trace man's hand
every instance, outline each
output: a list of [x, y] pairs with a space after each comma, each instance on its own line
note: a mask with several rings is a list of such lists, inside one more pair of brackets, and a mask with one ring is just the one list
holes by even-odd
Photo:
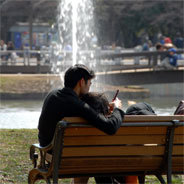
[[114, 108], [122, 108], [122, 101], [120, 99], [116, 98], [113, 102], [109, 103], [110, 109], [112, 112]]

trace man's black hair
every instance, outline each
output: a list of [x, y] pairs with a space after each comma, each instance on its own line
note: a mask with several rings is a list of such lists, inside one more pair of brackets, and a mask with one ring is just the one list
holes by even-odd
[[65, 72], [64, 81], [64, 86], [69, 88], [73, 88], [72, 89], [76, 86], [77, 82], [83, 78], [84, 78], [85, 82], [87, 83], [88, 80], [94, 78], [95, 76], [94, 71], [91, 70], [86, 67], [85, 65], [81, 64], [77, 64], [71, 67]]

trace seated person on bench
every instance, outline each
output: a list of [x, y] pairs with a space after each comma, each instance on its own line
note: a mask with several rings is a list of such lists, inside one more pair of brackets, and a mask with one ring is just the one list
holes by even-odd
[[68, 69], [65, 73], [64, 80], [64, 88], [51, 91], [47, 96], [44, 101], [41, 114], [39, 119], [39, 123], [38, 127], [39, 131], [39, 142], [41, 146], [46, 146], [51, 143], [53, 138], [57, 123], [65, 117], [74, 117], [78, 116], [82, 117], [91, 123], [95, 127], [106, 133], [111, 135], [116, 133], [116, 132], [120, 127], [124, 117], [124, 113], [121, 109], [121, 101], [117, 99], [113, 102], [114, 108], [113, 112], [110, 117], [106, 117], [98, 113], [86, 103], [80, 99], [80, 96], [86, 94], [89, 90], [91, 85], [91, 81], [95, 76], [93, 71], [89, 69], [84, 65], [80, 64], [76, 64]]

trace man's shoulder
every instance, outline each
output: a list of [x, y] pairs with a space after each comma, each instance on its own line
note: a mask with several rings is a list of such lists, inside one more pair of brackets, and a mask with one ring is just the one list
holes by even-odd
[[50, 95], [51, 95], [63, 93], [65, 92], [65, 88], [57, 88], [52, 90], [47, 94]]
[[77, 97], [78, 98], [77, 94], [71, 89], [69, 88], [65, 88], [65, 87], [63, 88], [55, 89], [49, 92], [46, 98], [48, 99], [49, 97], [49, 99], [52, 98], [66, 98], [66, 99], [70, 98], [72, 99]]
[[48, 93], [45, 97], [44, 101], [49, 101], [47, 100], [54, 98], [52, 97], [57, 97], [59, 93], [62, 93], [60, 91], [63, 89], [55, 89], [53, 90], [52, 90], [49, 92]]

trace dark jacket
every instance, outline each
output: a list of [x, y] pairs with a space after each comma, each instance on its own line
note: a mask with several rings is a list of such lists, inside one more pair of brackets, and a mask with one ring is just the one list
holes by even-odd
[[154, 111], [150, 105], [144, 102], [142, 102], [134, 104], [129, 107], [128, 108], [126, 111], [126, 115], [156, 115]]
[[178, 106], [175, 111], [174, 114], [175, 115], [184, 115], [184, 100], [181, 100], [178, 105]]
[[61, 89], [55, 90], [49, 93], [44, 102], [39, 120], [39, 126], [38, 124], [39, 133], [38, 138], [39, 136], [39, 141], [41, 146], [45, 146], [49, 144], [52, 140], [55, 130], [57, 124], [62, 118], [66, 117], [70, 117], [79, 116], [84, 118], [89, 121], [92, 125], [106, 133], [112, 135], [110, 134], [115, 134], [116, 132], [119, 128], [123, 120], [124, 115], [123, 111], [117, 108], [115, 108], [111, 116], [107, 118], [93, 110], [89, 105], [82, 101], [72, 89], [68, 88], [65, 88]]

